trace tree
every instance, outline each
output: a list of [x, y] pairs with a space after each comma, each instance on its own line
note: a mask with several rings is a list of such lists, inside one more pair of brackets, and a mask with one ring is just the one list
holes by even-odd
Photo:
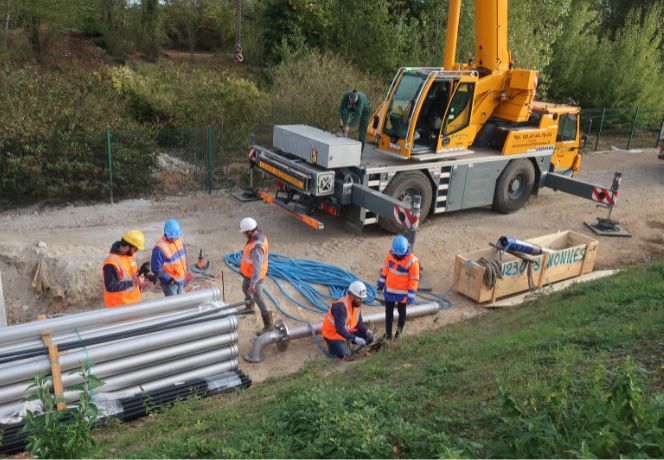
[[159, 54], [158, 33], [159, 35], [159, 4], [158, 0], [143, 0], [141, 4], [141, 17], [143, 41], [142, 47], [147, 59], [154, 62], [158, 60]]
[[662, 43], [663, 33], [658, 19], [661, 13], [661, 7], [650, 8], [645, 14], [640, 10], [632, 10], [625, 19], [625, 25], [617, 32], [614, 41], [608, 36], [601, 36], [601, 16], [581, 0], [576, 0], [573, 11], [566, 22], [565, 32], [555, 44], [553, 57], [548, 70], [551, 81], [550, 96], [565, 102], [570, 97], [587, 107], [656, 107], [664, 104], [664, 74], [659, 49]]

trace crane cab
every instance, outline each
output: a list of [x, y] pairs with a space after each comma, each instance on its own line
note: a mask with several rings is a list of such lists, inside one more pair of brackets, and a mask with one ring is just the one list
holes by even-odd
[[385, 99], [374, 115], [372, 124], [367, 133], [367, 140], [375, 143], [380, 150], [399, 155], [406, 158], [416, 155], [456, 152], [467, 149], [474, 139], [476, 132], [471, 123], [471, 116], [474, 100], [475, 88], [478, 81], [478, 71], [447, 71], [441, 68], [401, 68], [392, 83]]

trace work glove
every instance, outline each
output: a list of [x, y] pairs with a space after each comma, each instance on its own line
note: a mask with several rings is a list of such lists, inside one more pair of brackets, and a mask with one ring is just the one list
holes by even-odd
[[374, 342], [374, 336], [370, 333], [368, 333], [367, 344], [370, 344]]
[[377, 292], [379, 292], [379, 293], [383, 291], [385, 286], [384, 287], [384, 283], [378, 282], [377, 285]]
[[365, 346], [367, 342], [366, 341], [365, 339], [356, 336], [354, 339], [355, 344], [356, 344], [359, 346]]

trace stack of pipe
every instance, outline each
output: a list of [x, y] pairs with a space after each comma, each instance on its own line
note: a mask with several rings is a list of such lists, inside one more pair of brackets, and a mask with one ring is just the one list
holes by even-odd
[[27, 409], [40, 411], [39, 403], [27, 400], [37, 391], [32, 385], [34, 375], [51, 372], [51, 363], [42, 336], [48, 334], [60, 353], [59, 361], [66, 402], [72, 403], [78, 400], [79, 392], [66, 389], [83, 381], [80, 372], [81, 364], [86, 364], [94, 376], [103, 381], [103, 385], [93, 390], [93, 399], [103, 415], [129, 419], [145, 412], [145, 398], [165, 404], [193, 395], [203, 396], [250, 385], [250, 379], [238, 370], [237, 315], [245, 303], [229, 305], [221, 301], [218, 289], [213, 288], [127, 306], [53, 318], [5, 328], [0, 335], [0, 429], [6, 429], [0, 452], [8, 453], [5, 444], [17, 445], [17, 440], [6, 436], [14, 425], [20, 424]]

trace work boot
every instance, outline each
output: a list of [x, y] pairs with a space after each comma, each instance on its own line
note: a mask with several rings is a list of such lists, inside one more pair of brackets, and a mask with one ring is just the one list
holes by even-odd
[[263, 329], [255, 333], [258, 337], [259, 336], [266, 332], [267, 332], [273, 329], [273, 319], [272, 312], [266, 312], [268, 313], [261, 312], [261, 315], [264, 325]]
[[403, 331], [403, 328], [397, 328], [394, 338], [395, 340], [399, 338], [401, 335]]

